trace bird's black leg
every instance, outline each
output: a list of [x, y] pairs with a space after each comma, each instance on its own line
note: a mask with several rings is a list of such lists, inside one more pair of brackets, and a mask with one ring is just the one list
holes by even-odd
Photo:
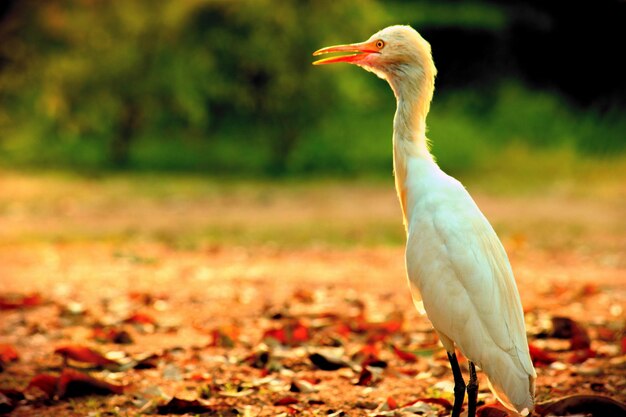
[[470, 378], [467, 386], [468, 402], [468, 417], [475, 417], [477, 400], [478, 388], [479, 387], [474, 363], [469, 360], [469, 366]]
[[448, 352], [448, 358], [451, 365], [452, 370], [455, 384], [454, 387], [454, 393], [455, 397], [451, 417], [459, 417], [462, 407], [464, 401], [466, 386], [459, 365], [456, 355], [453, 351], [453, 353]]

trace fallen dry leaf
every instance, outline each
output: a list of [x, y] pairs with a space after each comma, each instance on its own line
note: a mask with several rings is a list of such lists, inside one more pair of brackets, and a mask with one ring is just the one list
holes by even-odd
[[156, 321], [154, 317], [146, 313], [135, 313], [125, 319], [124, 322], [133, 324], [146, 325], [156, 325]]
[[124, 391], [124, 386], [110, 383], [103, 380], [97, 379], [87, 374], [71, 369], [64, 369], [61, 374], [58, 381], [56, 395], [60, 398], [65, 398], [76, 397], [93, 394], [103, 395], [112, 394], [122, 394]]
[[530, 343], [529, 346], [529, 352], [534, 366], [539, 366], [539, 367], [548, 365], [556, 361], [556, 358], [548, 352]]
[[546, 416], [551, 415], [562, 416], [574, 414], [596, 417], [619, 417], [626, 416], [626, 404], [608, 397], [599, 395], [573, 395], [562, 398], [540, 403], [536, 405], [535, 412], [540, 416]]
[[598, 355], [596, 353], [593, 349], [587, 348], [585, 349], [581, 349], [573, 351], [567, 358], [567, 363], [578, 364], [585, 362], [588, 358], [594, 358]]
[[367, 368], [369, 367], [363, 367], [360, 374], [357, 382], [356, 385], [363, 386], [369, 386], [373, 385], [373, 373]]
[[127, 344], [132, 344], [133, 340], [131, 336], [127, 331], [119, 329], [111, 328], [95, 327], [92, 332], [92, 338], [99, 342], [104, 343]]
[[483, 405], [485, 406], [478, 407], [476, 411], [476, 417], [516, 417], [518, 414], [503, 409], [496, 406], [488, 405]]
[[19, 359], [19, 355], [17, 351], [13, 345], [7, 344], [0, 344], [0, 362], [6, 363], [16, 361]]
[[16, 406], [18, 402], [24, 400], [24, 395], [21, 391], [14, 389], [0, 389], [0, 415], [7, 414], [11, 412]]
[[57, 384], [60, 377], [52, 375], [46, 374], [38, 374], [31, 379], [28, 385], [24, 391], [27, 391], [34, 387], [38, 389], [44, 393], [49, 398], [53, 398], [55, 394], [57, 389]]
[[19, 294], [0, 294], [0, 310], [8, 310], [24, 308], [33, 307], [42, 304], [43, 300], [39, 293], [32, 293], [27, 295]]
[[309, 356], [309, 360], [318, 368], [322, 370], [329, 371], [334, 371], [342, 368], [347, 366], [346, 362], [338, 358], [332, 357], [328, 355], [323, 355], [319, 353], [314, 353]]
[[263, 335], [263, 340], [269, 339], [273, 339], [285, 346], [298, 346], [309, 341], [310, 339], [310, 332], [308, 327], [303, 324], [300, 320], [290, 320], [281, 327], [267, 330]]
[[276, 406], [284, 406], [291, 405], [299, 403], [299, 401], [297, 398], [289, 396], [288, 396], [280, 398], [273, 403]]
[[162, 415], [173, 414], [180, 415], [190, 413], [199, 413], [197, 414], [208, 413], [214, 411], [214, 409], [202, 403], [198, 400], [187, 400], [174, 397], [167, 403], [162, 405], [157, 406], [156, 413]]
[[410, 405], [414, 405], [416, 403], [421, 402], [429, 404], [436, 404], [441, 406], [447, 410], [449, 411], [453, 409], [453, 405], [447, 399], [443, 398], [421, 397], [414, 401], [405, 405], [405, 407]]
[[392, 344], [391, 346], [395, 354], [401, 359], [406, 362], [412, 363], [417, 362], [418, 358], [414, 353], [404, 350], [398, 348], [394, 345]]
[[57, 347], [54, 352], [60, 355], [64, 358], [64, 361], [71, 360], [99, 367], [111, 367], [116, 368], [120, 366], [119, 363], [104, 356], [99, 352], [85, 346], [73, 345]]
[[122, 394], [124, 391], [124, 386], [110, 383], [90, 376], [90, 375], [71, 369], [66, 368], [62, 372], [60, 376], [56, 376], [47, 374], [39, 374], [32, 378], [25, 390], [35, 387], [42, 391], [50, 399], [57, 397], [60, 399], [95, 394], [103, 395], [110, 394]]
[[551, 337], [563, 339], [570, 339], [570, 350], [587, 349], [590, 347], [590, 339], [586, 330], [577, 322], [567, 317], [552, 317], [552, 324], [553, 328]]

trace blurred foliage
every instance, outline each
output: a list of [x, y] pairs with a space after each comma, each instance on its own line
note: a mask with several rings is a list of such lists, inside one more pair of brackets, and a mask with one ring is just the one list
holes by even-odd
[[[419, 8], [410, 2], [271, 0], [180, 0], [113, 2], [102, 0], [20, 0], [8, 8], [0, 24], [0, 164], [14, 166], [190, 170], [235, 175], [388, 173], [391, 169], [391, 122], [395, 103], [386, 85], [370, 75], [347, 66], [316, 68], [311, 65], [311, 52], [324, 45], [362, 40], [383, 26], [397, 22], [414, 24], [417, 28], [458, 27], [502, 33], [509, 23], [507, 9], [485, 2], [420, 2]], [[536, 149], [562, 147], [583, 153], [607, 154], [624, 149], [625, 119], [621, 111], [596, 113], [576, 108], [558, 94], [526, 89], [521, 82], [501, 81], [477, 87], [447, 87], [444, 67], [441, 94], [437, 95], [429, 121], [435, 153], [444, 167], [456, 173], [486, 166], [496, 153], [513, 143]]]

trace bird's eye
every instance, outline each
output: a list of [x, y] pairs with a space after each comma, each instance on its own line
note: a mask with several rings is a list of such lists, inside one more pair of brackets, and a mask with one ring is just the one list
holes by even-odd
[[382, 49], [385, 45], [385, 44], [382, 40], [378, 40], [375, 44], [378, 49]]

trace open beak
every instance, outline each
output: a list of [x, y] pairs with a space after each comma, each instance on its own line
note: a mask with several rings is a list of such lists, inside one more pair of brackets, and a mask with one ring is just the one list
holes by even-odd
[[379, 49], [375, 45], [376, 41], [366, 42], [353, 44], [332, 46], [320, 49], [314, 52], [312, 56], [318, 56], [324, 54], [339, 52], [348, 53], [348, 55], [343, 55], [321, 59], [313, 62], [313, 65], [322, 65], [343, 62], [352, 63], [356, 63], [362, 60], [369, 55], [373, 53], [379, 53]]

